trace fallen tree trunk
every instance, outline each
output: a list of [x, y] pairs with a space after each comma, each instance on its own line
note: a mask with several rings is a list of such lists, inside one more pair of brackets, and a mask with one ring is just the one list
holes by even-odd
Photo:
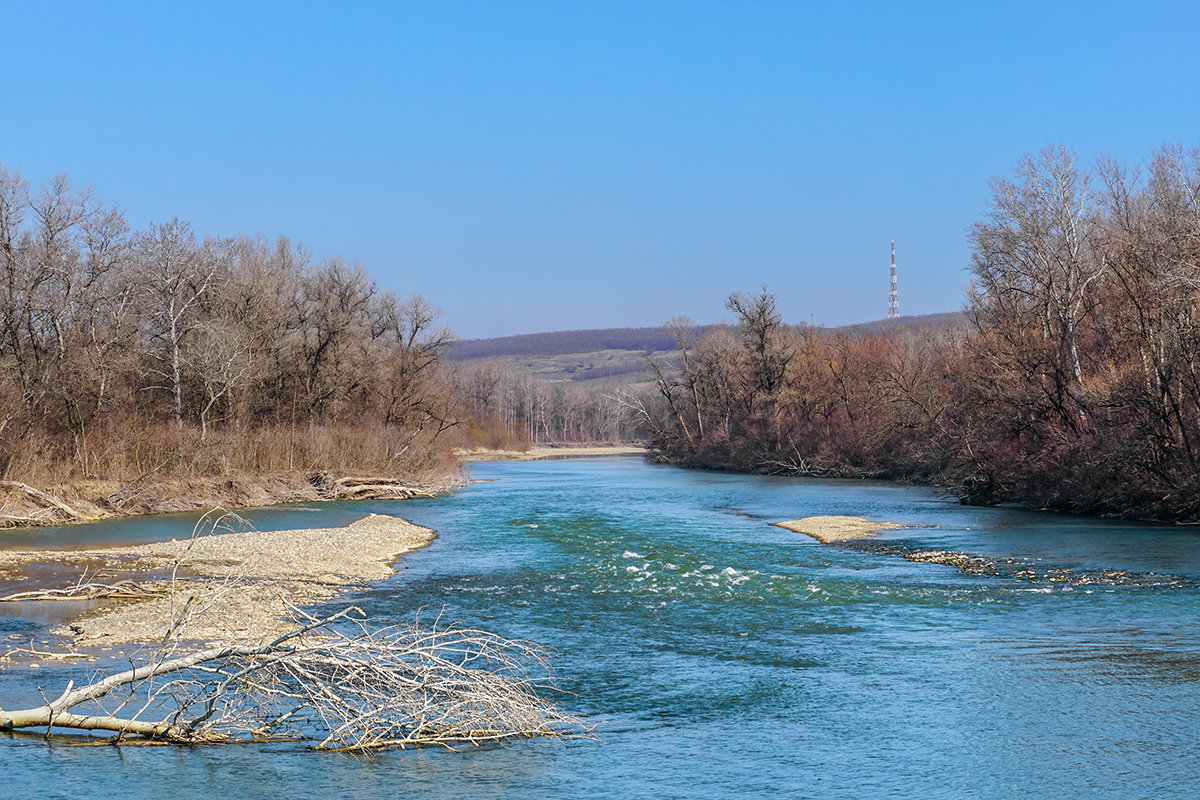
[[348, 476], [336, 479], [329, 472], [319, 472], [309, 477], [309, 482], [323, 499], [339, 500], [384, 499], [410, 499], [414, 497], [433, 497], [449, 488], [449, 485], [416, 487], [405, 484], [398, 479], [376, 476]]
[[161, 649], [149, 662], [77, 688], [70, 683], [57, 699], [29, 709], [0, 712], [0, 730], [43, 727], [116, 733], [113, 742], [132, 736], [177, 743], [221, 743], [303, 738], [317, 739], [314, 749], [345, 751], [489, 741], [538, 736], [561, 738], [591, 735], [583, 721], [541, 698], [538, 693], [555, 685], [544, 648], [469, 628], [411, 625], [373, 628], [354, 606], [322, 619], [307, 617], [295, 629], [265, 644], [217, 646], [170, 658], [164, 657], [178, 646]]
[[19, 481], [7, 480], [0, 480], [0, 489], [9, 489], [9, 495], [5, 502], [6, 507], [15, 492], [38, 508], [36, 511], [17, 514], [0, 514], [0, 526], [11, 527], [15, 526], [45, 524], [47, 520], [57, 516], [61, 519], [76, 521], [95, 520], [97, 517], [80, 511], [49, 494]]
[[405, 485], [394, 479], [371, 477], [344, 477], [334, 481], [332, 487], [332, 495], [338, 499], [408, 499], [419, 496], [426, 497], [434, 497], [434, 493], [428, 490]]

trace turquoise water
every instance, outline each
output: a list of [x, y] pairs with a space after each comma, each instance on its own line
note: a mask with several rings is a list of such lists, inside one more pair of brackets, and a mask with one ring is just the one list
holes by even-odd
[[[74, 747], [29, 736], [0, 737], [0, 762], [10, 778], [0, 795], [49, 797], [206, 796], [242, 797], [603, 798], [846, 797], [1193, 797], [1200, 778], [1200, 531], [1070, 518], [1021, 510], [964, 508], [929, 490], [878, 484], [711, 474], [647, 465], [634, 458], [474, 465], [475, 483], [453, 496], [418, 502], [338, 504], [272, 509], [248, 515], [263, 529], [338, 524], [369, 511], [395, 513], [440, 531], [434, 546], [406, 557], [401, 573], [357, 599], [372, 613], [393, 619], [445, 607], [452, 619], [556, 647], [558, 669], [569, 681], [562, 704], [600, 724], [602, 742], [529, 742], [456, 753], [441, 750], [358, 758], [308, 752], [298, 744], [226, 747]], [[1123, 570], [1171, 578], [1158, 586], [1035, 585], [818, 543], [767, 523], [814, 514], [854, 514], [913, 526], [883, 535], [893, 544], [1023, 558], [1048, 568]], [[63, 547], [90, 535], [123, 541], [187, 535], [194, 516], [134, 520], [103, 528], [66, 528], [54, 542]], [[0, 705], [10, 707], [84, 675], [78, 666], [0, 673]], [[0, 632], [38, 635], [46, 623], [20, 615], [0, 619]]]

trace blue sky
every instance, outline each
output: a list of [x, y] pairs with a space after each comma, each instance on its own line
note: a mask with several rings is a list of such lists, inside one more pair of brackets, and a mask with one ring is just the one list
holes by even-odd
[[886, 316], [889, 240], [897, 240], [902, 313], [927, 313], [961, 308], [969, 253], [964, 230], [985, 209], [989, 177], [1009, 172], [1021, 154], [1063, 142], [1087, 160], [1102, 152], [1137, 162], [1162, 143], [1200, 144], [1200, 3], [805, 3], [741, 2], [77, 3], [0, 0], [4, 78], [0, 86], [0, 161], [38, 182], [59, 171], [123, 208], [135, 226], [179, 216], [202, 233], [288, 235], [322, 257], [341, 254], [364, 265], [387, 290], [424, 294], [461, 337], [477, 337], [561, 329], [654, 325], [678, 313], [706, 323], [726, 318], [724, 296], [769, 285], [788, 321], [842, 324]]

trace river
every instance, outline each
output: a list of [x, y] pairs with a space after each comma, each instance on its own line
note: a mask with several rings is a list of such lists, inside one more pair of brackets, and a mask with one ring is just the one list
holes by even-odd
[[[462, 751], [389, 752], [369, 757], [313, 753], [300, 744], [187, 747], [78, 747], [25, 735], [0, 736], [1, 796], [52, 798], [184, 797], [665, 798], [789, 797], [1070, 798], [1194, 797], [1200, 777], [1200, 530], [1066, 517], [1033, 511], [963, 507], [932, 490], [877, 483], [739, 476], [652, 466], [634, 457], [472, 465], [474, 484], [434, 500], [280, 507], [246, 514], [260, 529], [336, 525], [371, 511], [398, 514], [440, 532], [433, 546], [405, 557], [398, 575], [356, 598], [371, 614], [403, 620], [425, 608], [478, 627], [552, 646], [570, 692], [559, 702], [599, 724], [602, 741], [530, 742]], [[909, 526], [879, 537], [900, 547], [934, 548], [1021, 559], [1045, 569], [1123, 570], [1164, 579], [1147, 585], [1035, 584], [816, 542], [768, 523], [824, 513], [859, 515]], [[182, 515], [5, 535], [0, 545], [12, 547], [34, 535], [54, 546], [186, 536], [195, 517]], [[0, 705], [28, 704], [87, 674], [83, 667], [46, 665], [38, 670], [7, 668], [0, 675]], [[48, 620], [23, 610], [0, 618], [0, 635], [40, 636]]]

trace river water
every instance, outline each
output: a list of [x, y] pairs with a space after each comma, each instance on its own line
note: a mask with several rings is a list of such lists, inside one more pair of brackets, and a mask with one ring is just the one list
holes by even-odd
[[[532, 742], [464, 751], [389, 752], [367, 758], [315, 753], [298, 744], [192, 747], [79, 747], [26, 735], [0, 736], [1, 796], [122, 798], [140, 796], [515, 798], [720, 798], [754, 795], [789, 797], [1101, 798], [1195, 797], [1200, 769], [1200, 530], [1071, 518], [1029, 511], [962, 507], [931, 490], [872, 483], [736, 476], [647, 465], [635, 457], [473, 465], [471, 486], [437, 500], [282, 507], [247, 514], [261, 529], [335, 525], [372, 511], [397, 514], [440, 531], [433, 546], [404, 558], [399, 574], [357, 598], [371, 614], [404, 620], [424, 607], [477, 627], [550, 645], [570, 691], [559, 702], [599, 724], [603, 741]], [[1020, 559], [1041, 569], [1124, 570], [1147, 577], [1143, 585], [1032, 584], [1010, 577], [972, 574], [887, 554], [826, 545], [767, 523], [823, 513], [859, 515], [909, 526], [880, 537], [899, 548], [943, 549]], [[187, 535], [195, 518], [177, 515], [40, 533], [54, 546]], [[80, 666], [45, 666], [38, 670], [7, 668], [0, 675], [0, 705], [31, 704], [87, 672]], [[40, 635], [48, 620], [15, 611], [0, 620], [0, 635]], [[0, 544], [16, 547], [27, 534], [10, 534]]]

